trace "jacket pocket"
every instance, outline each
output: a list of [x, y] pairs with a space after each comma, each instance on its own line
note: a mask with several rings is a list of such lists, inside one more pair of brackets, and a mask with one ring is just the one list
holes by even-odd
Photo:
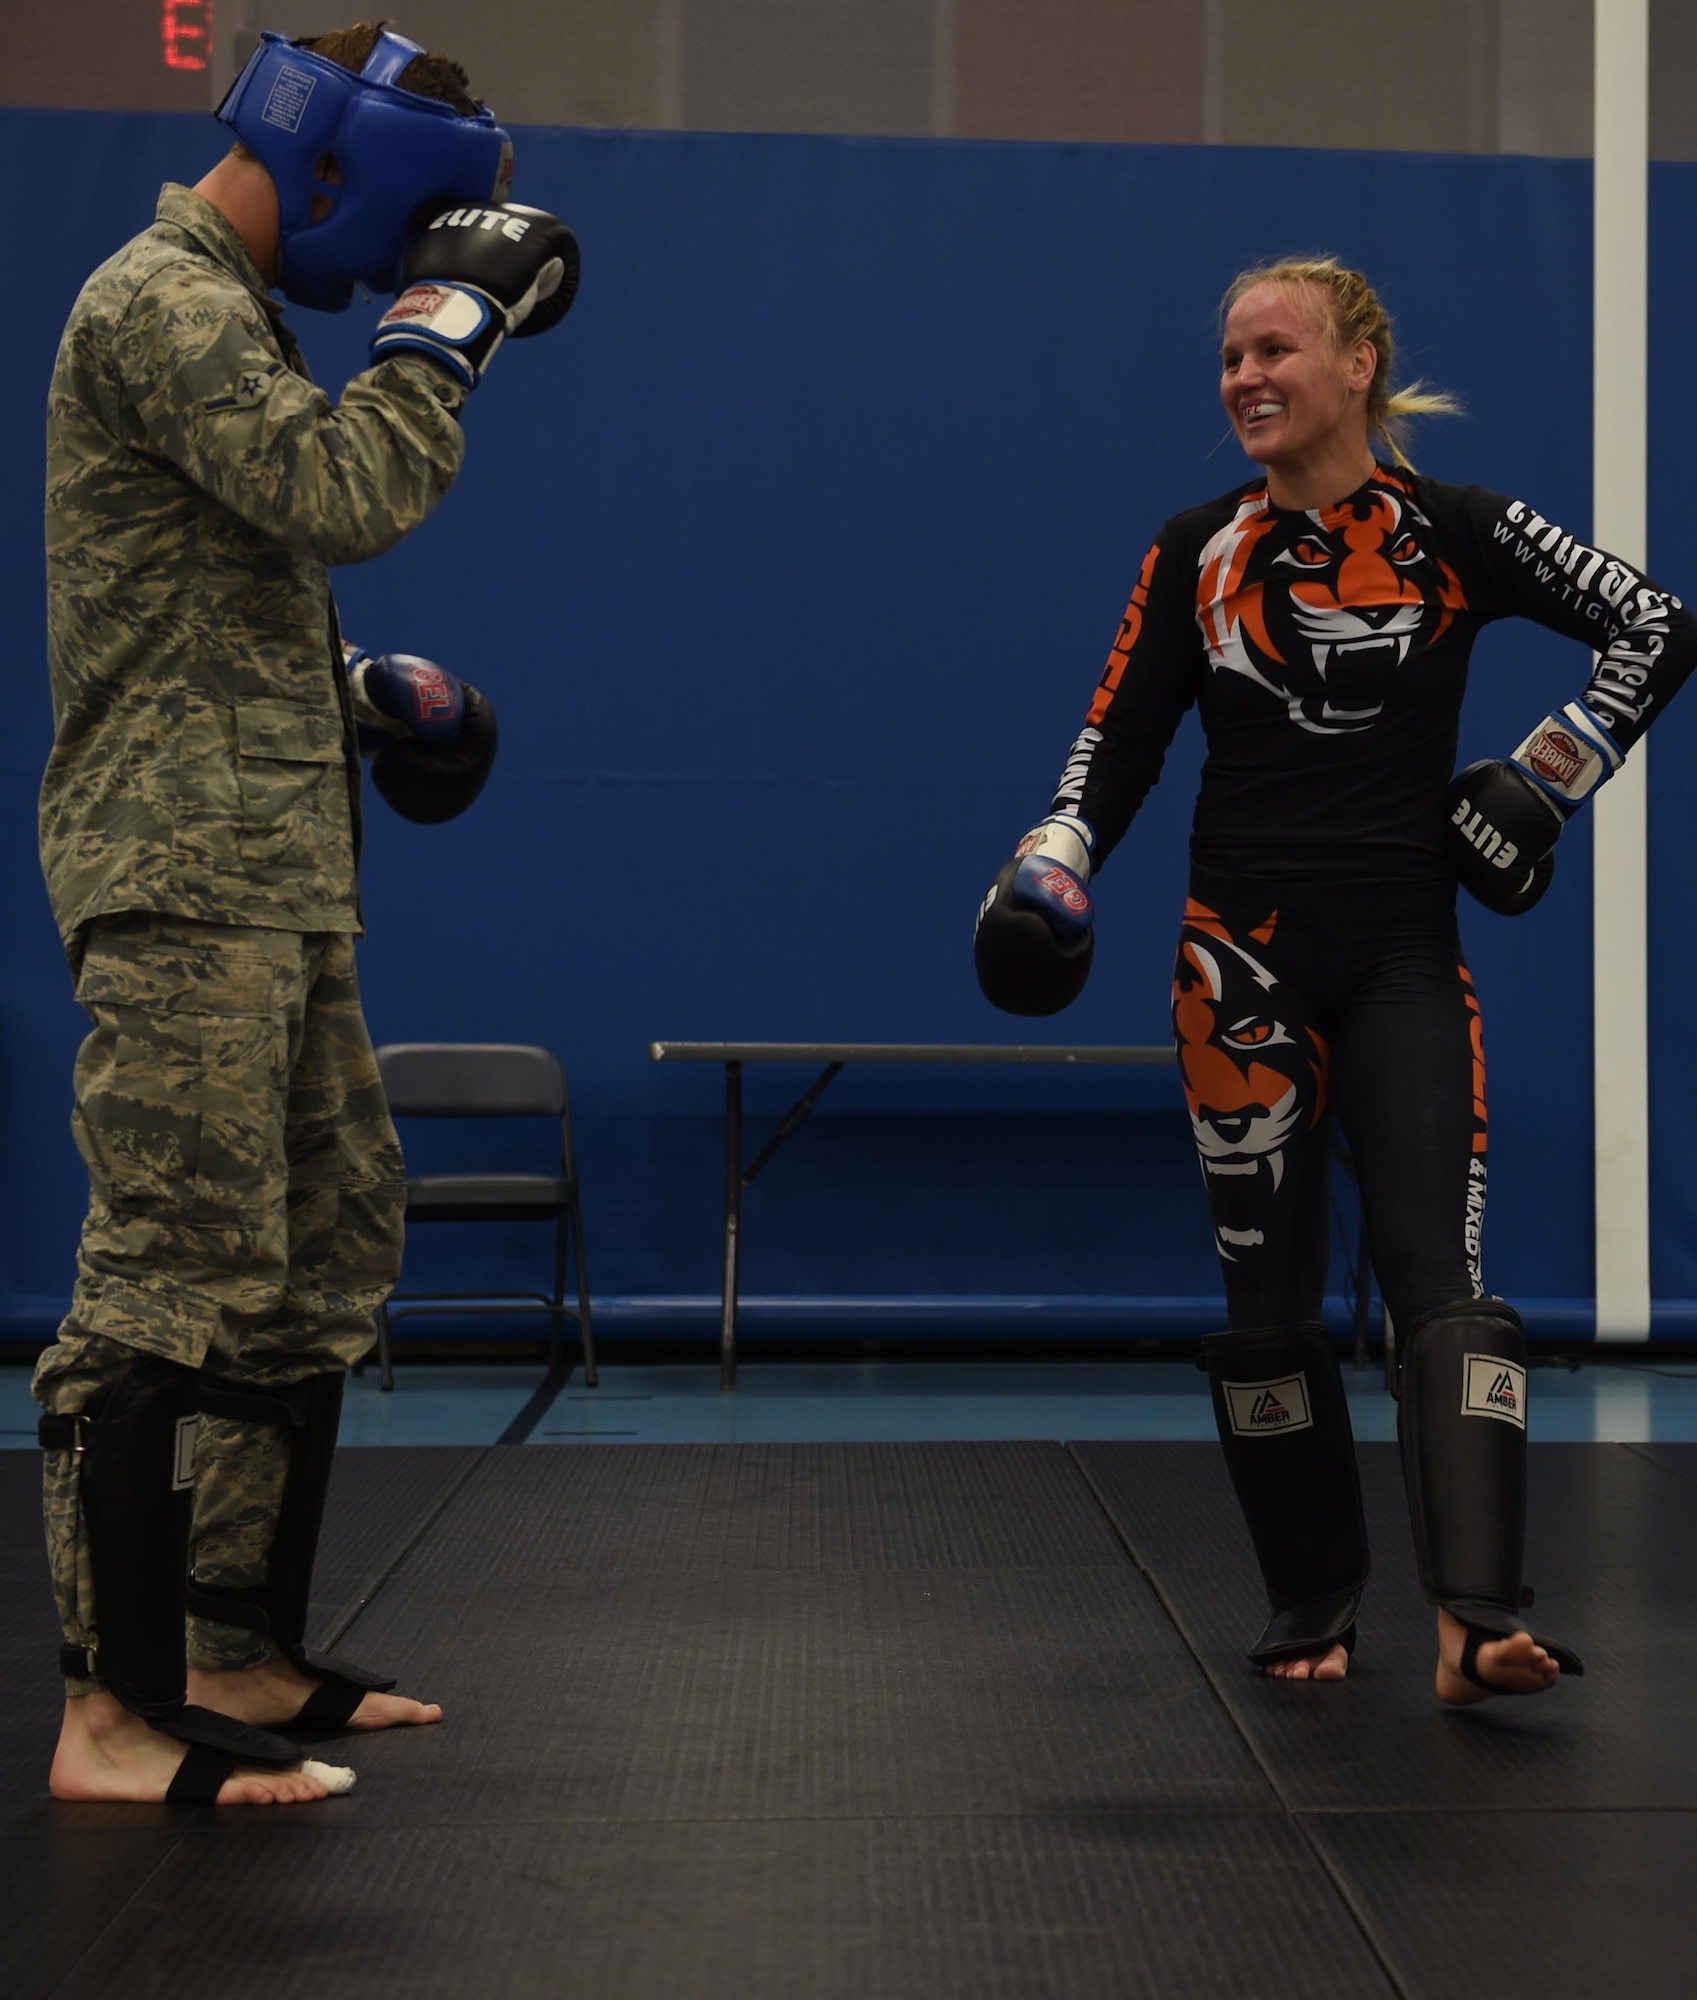
[[236, 704], [237, 763], [242, 815], [241, 849], [246, 860], [299, 869], [323, 867], [330, 849], [331, 829], [344, 823], [347, 813], [335, 794], [346, 786], [341, 716], [279, 699], [252, 699]]

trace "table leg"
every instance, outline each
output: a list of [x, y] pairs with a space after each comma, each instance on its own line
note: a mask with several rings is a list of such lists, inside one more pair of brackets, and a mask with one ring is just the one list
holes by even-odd
[[742, 1062], [732, 1061], [726, 1063], [725, 1236], [720, 1352], [721, 1390], [734, 1389], [736, 1373], [736, 1335], [741, 1187], [741, 1104]]

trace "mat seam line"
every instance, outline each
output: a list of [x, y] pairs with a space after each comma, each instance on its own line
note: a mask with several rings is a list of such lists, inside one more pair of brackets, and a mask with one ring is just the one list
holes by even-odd
[[1691, 1479], [1697, 1475], [1686, 1471], [1680, 1467], [1653, 1456], [1650, 1450], [1638, 1441], [1620, 1441], [1619, 1448], [1660, 1470], [1666, 1471], [1675, 1476]]
[[[632, 1815], [560, 1819], [502, 1816], [427, 1820], [413, 1823], [427, 1833], [512, 1829], [616, 1829], [620, 1828], [880, 1824], [907, 1825], [978, 1825], [1003, 1822], [1053, 1824], [1058, 1816], [1052, 1808], [1007, 1808], [941, 1813], [863, 1810], [852, 1812], [759, 1812], [718, 1814]], [[1697, 1805], [1526, 1806], [1473, 1808], [1408, 1806], [1367, 1808], [1317, 1807], [1286, 1809], [1277, 1803], [1263, 1811], [1240, 1806], [1196, 1807], [1142, 1806], [1066, 1809], [1067, 1820], [1116, 1823], [1126, 1819], [1198, 1819], [1203, 1821], [1375, 1817], [1505, 1817], [1542, 1818], [1593, 1815], [1697, 1814]], [[178, 1841], [220, 1837], [217, 1824], [182, 1829]], [[349, 1829], [357, 1837], [404, 1831], [396, 1824], [380, 1823]]]
[[343, 1640], [365, 1610], [369, 1608], [470, 1480], [498, 1447], [488, 1444], [478, 1449], [476, 1455], [410, 1534], [395, 1550], [356, 1604], [325, 1638], [321, 1650], [328, 1652]]
[[1134, 1567], [1143, 1576], [1175, 1632], [1204, 1677], [1231, 1730], [1236, 1734], [1297, 1836], [1318, 1866], [1384, 1977], [1391, 1992], [1403, 2000], [1412, 2000], [1347, 1885], [1342, 1881], [1300, 1814], [1292, 1808], [1276, 1775], [1227, 1703], [1216, 1676], [1207, 1664], [1152, 1570], [1142, 1560], [1072, 1442], [1063, 1444], [1064, 1453], [1110, 1525]]
[[71, 1965], [51, 1988], [49, 1998], [64, 1992], [69, 1982], [75, 1978], [81, 1966], [99, 1947], [178, 1851], [187, 1837], [187, 1828], [177, 1832], [152, 1868], [148, 1869], [130, 1892], [111, 1913], [107, 1922], [100, 1927]]
[[[1003, 1808], [941, 1813], [868, 1810], [849, 1812], [765, 1812], [659, 1815], [640, 1814], [562, 1819], [501, 1816], [441, 1819], [418, 1823], [429, 1833], [522, 1829], [617, 1829], [871, 1824], [912, 1825], [980, 1825], [1006, 1822], [1052, 1824], [1058, 1816], [1050, 1807]], [[1363, 1817], [1436, 1818], [1507, 1817], [1540, 1818], [1597, 1815], [1632, 1817], [1649, 1814], [1697, 1815], [1697, 1805], [1660, 1805], [1461, 1807], [1397, 1806], [1363, 1808], [1317, 1807], [1286, 1809], [1276, 1801], [1263, 1811], [1235, 1805], [1066, 1808], [1067, 1820], [1116, 1823], [1129, 1818], [1215, 1821]], [[178, 1841], [220, 1837], [216, 1823], [183, 1828]], [[397, 1825], [382, 1823], [350, 1829], [358, 1837], [402, 1831]]]
[[1596, 1804], [1574, 1803], [1457, 1806], [1453, 1805], [1419, 1805], [1352, 1806], [1328, 1805], [1290, 1808], [1294, 1817], [1413, 1817], [1430, 1816], [1463, 1817], [1518, 1816], [1555, 1817], [1591, 1814], [1635, 1814], [1644, 1813], [1697, 1814], [1697, 1799], [1689, 1803], [1622, 1803]]

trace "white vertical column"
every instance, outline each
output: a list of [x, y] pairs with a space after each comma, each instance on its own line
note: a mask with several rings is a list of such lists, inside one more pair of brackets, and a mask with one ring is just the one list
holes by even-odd
[[[1599, 1341], [1644, 1339], [1650, 1324], [1648, 1127], [1646, 815], [1645, 747], [1641, 744], [1594, 802], [1594, 1054], [1596, 1331]], [[1594, 257], [1594, 410], [1593, 535], [1596, 543], [1642, 568], [1647, 554], [1647, 324], [1648, 0], [1595, 0]]]

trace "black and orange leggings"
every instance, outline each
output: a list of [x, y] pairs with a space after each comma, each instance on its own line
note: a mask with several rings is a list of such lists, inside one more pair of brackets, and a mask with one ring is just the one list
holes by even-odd
[[1334, 1117], [1341, 1122], [1361, 1181], [1375, 1274], [1394, 1325], [1403, 1329], [1437, 1306], [1481, 1294], [1480, 1237], [1486, 1186], [1486, 1106], [1480, 1012], [1450, 910], [1360, 906], [1353, 912], [1299, 917], [1217, 894], [1187, 902], [1173, 983], [1175, 1041], [1224, 1274], [1230, 1328], [1258, 1327], [1320, 1317], [1329, 1252], [1329, 1181]]

